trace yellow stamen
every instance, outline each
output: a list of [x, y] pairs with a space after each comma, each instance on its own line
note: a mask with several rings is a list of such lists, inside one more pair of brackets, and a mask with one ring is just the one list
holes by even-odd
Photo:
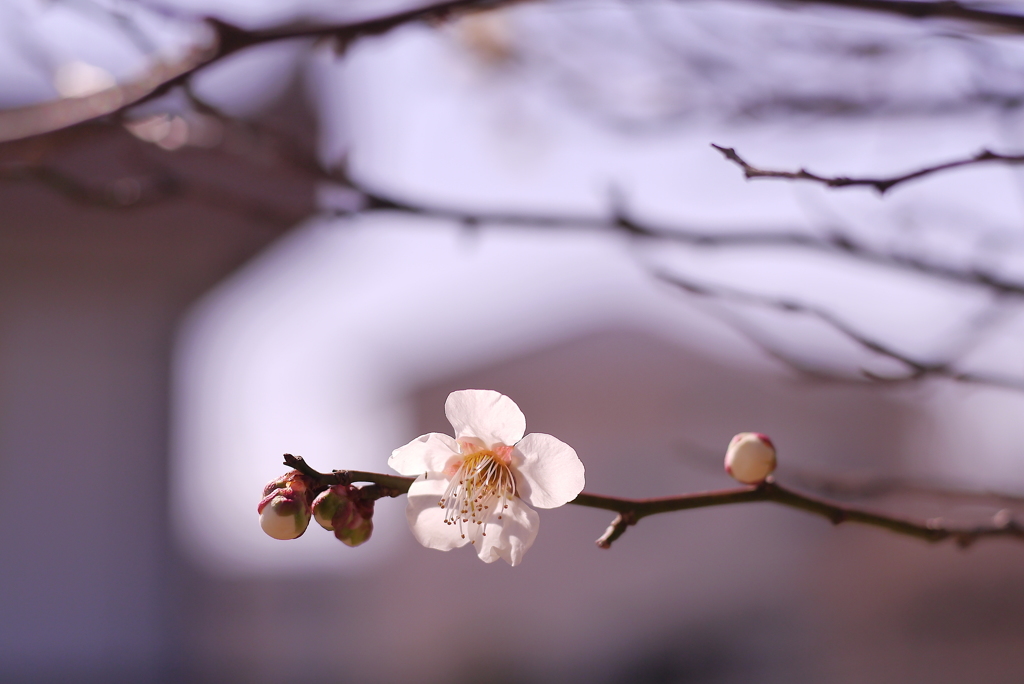
[[490, 450], [480, 450], [464, 456], [438, 505], [445, 510], [444, 523], [449, 524], [458, 524], [463, 538], [465, 538], [463, 523], [485, 524], [495, 510], [502, 511], [508, 508], [508, 503], [516, 494], [515, 480], [504, 455]]

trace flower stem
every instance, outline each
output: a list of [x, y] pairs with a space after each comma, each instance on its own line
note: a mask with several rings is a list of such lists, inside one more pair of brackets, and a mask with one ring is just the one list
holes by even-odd
[[[961, 547], [966, 547], [983, 537], [1008, 537], [1024, 541], [1024, 527], [1004, 510], [996, 514], [988, 524], [969, 526], [949, 525], [939, 518], [919, 521], [854, 507], [811, 496], [786, 488], [771, 479], [755, 486], [646, 499], [632, 499], [599, 495], [581, 492], [570, 504], [613, 511], [618, 514], [604, 534], [597, 541], [598, 547], [607, 548], [630, 527], [646, 516], [677, 511], [725, 505], [762, 502], [771, 502], [824, 517], [836, 525], [846, 522], [853, 522], [882, 528], [898, 534], [935, 542], [952, 539]], [[351, 470], [335, 470], [328, 474], [321, 473], [310, 467], [301, 457], [285, 454], [284, 463], [313, 479], [319, 487], [358, 482], [373, 483], [376, 487], [366, 489], [367, 498], [394, 497], [407, 492], [415, 478]]]

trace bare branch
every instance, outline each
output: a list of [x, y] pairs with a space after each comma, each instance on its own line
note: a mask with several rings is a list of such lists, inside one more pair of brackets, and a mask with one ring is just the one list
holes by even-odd
[[[990, 524], [965, 527], [950, 525], [937, 518], [921, 522], [857, 508], [802, 494], [779, 485], [770, 479], [756, 486], [649, 499], [632, 499], [580, 493], [570, 504], [613, 511], [618, 514], [610, 527], [597, 541], [598, 547], [607, 548], [629, 528], [642, 518], [663, 513], [743, 503], [772, 502], [824, 517], [836, 525], [846, 522], [853, 522], [882, 528], [898, 534], [913, 537], [934, 543], [953, 538], [960, 547], [966, 547], [983, 537], [1009, 537], [1024, 541], [1024, 528], [1005, 511], [996, 514]], [[329, 474], [319, 473], [300, 457], [285, 453], [284, 464], [311, 478], [321, 487], [358, 482], [370, 482], [378, 486], [385, 496], [397, 496], [408, 491], [415, 478], [348, 470], [336, 470]]]
[[[914, 381], [929, 377], [941, 377], [961, 382], [1024, 391], [1024, 378], [973, 373], [957, 370], [950, 361], [930, 362], [915, 358], [863, 333], [834, 314], [822, 308], [789, 299], [768, 296], [700, 283], [675, 274], [657, 273], [659, 278], [693, 295], [809, 316], [824, 323], [867, 351], [895, 361], [906, 367], [907, 374], [893, 377], [882, 376], [862, 370], [863, 377], [871, 381], [891, 383]], [[820, 369], [813, 369], [798, 365], [776, 350], [769, 348], [761, 341], [757, 342], [774, 357], [782, 360], [800, 372], [837, 379], [851, 379], [828, 374]]]
[[862, 261], [914, 272], [948, 281], [985, 288], [997, 295], [1024, 296], [1024, 284], [981, 269], [955, 267], [928, 261], [912, 255], [881, 251], [860, 242], [846, 234], [816, 235], [805, 231], [771, 229], [736, 231], [711, 231], [690, 226], [655, 224], [632, 217], [620, 208], [612, 208], [611, 217], [597, 215], [539, 214], [475, 211], [461, 208], [416, 202], [387, 195], [371, 189], [341, 173], [344, 186], [361, 197], [364, 203], [359, 210], [337, 213], [341, 215], [379, 211], [393, 211], [411, 215], [452, 220], [471, 227], [487, 224], [539, 228], [586, 229], [618, 231], [637, 238], [652, 239], [703, 248], [760, 247], [797, 248], [836, 254]]
[[917, 20], [946, 19], [969, 22], [981, 26], [1006, 32], [1019, 33], [1024, 32], [1024, 15], [987, 9], [982, 6], [962, 3], [953, 0], [788, 0], [793, 3], [825, 5], [895, 15]]
[[[200, 69], [242, 49], [257, 45], [298, 38], [332, 38], [340, 50], [359, 38], [383, 34], [397, 27], [411, 23], [444, 21], [460, 13], [492, 9], [510, 4], [519, 0], [448, 0], [366, 20], [321, 26], [303, 24], [260, 30], [246, 30], [213, 18], [201, 20], [215, 33], [210, 44], [193, 48], [176, 62], [158, 62], [139, 78], [85, 97], [64, 99], [0, 112], [0, 141], [13, 140], [41, 134], [105, 116], [119, 114], [133, 106], [165, 93], [172, 87], [180, 85]], [[942, 18], [968, 21], [1005, 31], [1024, 32], [1024, 15], [989, 10], [949, 0], [934, 2], [911, 0], [793, 0], [802, 3], [824, 4], [899, 15], [916, 19]]]
[[[386, 497], [396, 497], [407, 492], [414, 478], [360, 471], [344, 470], [336, 470], [329, 474], [321, 473], [309, 466], [302, 457], [286, 453], [284, 457], [284, 464], [307, 476], [315, 482], [314, 491], [320, 491], [334, 485], [348, 485], [358, 482], [369, 482], [374, 485], [374, 489], [361, 488], [365, 499]], [[376, 496], [364, 496], [375, 492]]]
[[18, 108], [0, 111], [0, 142], [19, 139], [49, 132], [106, 116], [117, 115], [129, 108], [156, 97], [185, 82], [196, 72], [244, 48], [285, 40], [305, 38], [332, 38], [341, 49], [362, 37], [379, 35], [403, 25], [419, 22], [437, 22], [446, 20], [461, 13], [495, 8], [517, 0], [448, 0], [367, 20], [321, 26], [298, 25], [262, 30], [246, 30], [213, 18], [202, 20], [214, 31], [213, 41], [208, 45], [194, 47], [176, 62], [158, 62], [140, 77], [128, 83], [115, 86], [85, 97], [64, 99]]
[[743, 171], [746, 179], [771, 178], [814, 181], [832, 188], [863, 186], [872, 187], [882, 194], [899, 184], [936, 173], [957, 168], [996, 161], [1014, 165], [1024, 163], [1024, 155], [1005, 155], [984, 149], [970, 157], [926, 167], [902, 175], [880, 178], [855, 178], [843, 176], [828, 177], [819, 175], [802, 168], [797, 171], [785, 171], [758, 168], [750, 164], [737, 153], [734, 148], [712, 144], [711, 146], [723, 154], [725, 158], [737, 164]]
[[[996, 295], [1024, 296], [1024, 282], [1008, 279], [994, 272], [977, 268], [950, 266], [907, 254], [879, 250], [842, 233], [818, 234], [799, 229], [755, 228], [744, 230], [714, 230], [679, 224], [659, 224], [643, 220], [630, 214], [621, 201], [613, 198], [606, 214], [565, 214], [485, 211], [418, 201], [381, 192], [354, 178], [344, 168], [324, 169], [312, 153], [279, 132], [252, 121], [241, 121], [227, 116], [197, 98], [186, 86], [185, 91], [198, 111], [221, 122], [226, 129], [254, 139], [260, 148], [271, 151], [275, 159], [312, 181], [327, 181], [351, 195], [348, 208], [332, 210], [336, 215], [346, 216], [376, 212], [396, 212], [410, 216], [445, 219], [468, 226], [501, 225], [535, 229], [584, 230], [620, 232], [637, 239], [666, 242], [706, 249], [753, 247], [790, 248], [823, 252], [988, 290]], [[118, 207], [118, 202], [79, 191], [46, 167], [37, 150], [0, 146], [0, 174], [0, 181], [34, 179], [75, 200], [88, 204]], [[167, 184], [163, 191], [145, 196], [145, 202], [152, 202], [177, 196]], [[154, 164], [154, 177], [174, 178], [180, 188], [185, 181]], [[222, 152], [241, 156], [251, 146], [221, 145]], [[247, 214], [259, 215], [263, 208], [254, 206]], [[196, 193], [203, 195], [205, 191], [189, 183]], [[7, 144], [22, 147], [34, 141]]]
[[[949, 266], [910, 255], [879, 250], [842, 233], [818, 234], [796, 229], [754, 228], [747, 230], [713, 230], [678, 224], [657, 224], [634, 217], [616, 200], [605, 214], [564, 214], [484, 211], [417, 201], [381, 192], [354, 178], [343, 169], [325, 170], [312, 154], [283, 135], [255, 122], [244, 122], [227, 117], [197, 99], [193, 102], [204, 115], [215, 117], [227, 127], [247, 132], [272, 151], [277, 159], [310, 180], [331, 182], [351, 195], [351, 208], [332, 210], [336, 215], [347, 216], [377, 212], [396, 212], [410, 216], [445, 219], [468, 226], [501, 225], [533, 229], [587, 230], [619, 232], [638, 239], [660, 241], [706, 249], [752, 247], [793, 248], [832, 254], [988, 290], [997, 295], [1024, 296], [1024, 283], [978, 268]], [[10, 155], [30, 160], [7, 164], [0, 172], [0, 181], [34, 179], [75, 200], [90, 204], [118, 205], [105, 200], [98, 202], [71, 187], [39, 161], [36, 152]], [[170, 199], [175, 194], [164, 192], [147, 200]], [[225, 154], [245, 153], [224, 146]], [[254, 216], [260, 211], [260, 207], [252, 207]]]
[[116, 113], [163, 92], [166, 88], [193, 73], [200, 67], [219, 58], [217, 49], [208, 47], [198, 47], [192, 49], [176, 62], [158, 62], [136, 80], [109, 88], [85, 97], [75, 97], [0, 111], [0, 142], [15, 140], [50, 132]]
[[995, 491], [962, 489], [941, 483], [902, 477], [853, 476], [839, 477], [821, 475], [787, 467], [786, 472], [787, 480], [794, 481], [800, 486], [827, 496], [848, 499], [873, 499], [904, 496], [944, 500], [962, 504], [968, 502], [994, 506], [1019, 508], [1024, 507], [1024, 496]]
[[[620, 197], [612, 197], [607, 215], [566, 215], [476, 211], [458, 207], [416, 202], [376, 191], [351, 177], [344, 168], [329, 171], [321, 166], [311, 152], [280, 132], [257, 122], [234, 120], [201, 100], [186, 86], [185, 91], [200, 114], [217, 118], [225, 127], [225, 135], [242, 136], [248, 144], [221, 145], [226, 154], [271, 156], [292, 171], [312, 181], [330, 181], [348, 193], [346, 209], [336, 211], [341, 215], [392, 211], [416, 217], [438, 218], [473, 226], [490, 224], [539, 229], [618, 231], [637, 239], [677, 243], [702, 248], [724, 248], [748, 246], [814, 249], [988, 289], [996, 295], [1024, 295], [1024, 285], [978, 270], [956, 269], [910, 257], [873, 250], [843, 235], [825, 236], [794, 231], [762, 230], [720, 232], [680, 226], [653, 225], [629, 216]], [[1024, 378], [965, 372], [955, 367], [955, 352], [935, 361], [918, 358], [863, 333], [829, 311], [790, 299], [765, 296], [700, 283], [679, 275], [658, 274], [664, 280], [693, 295], [816, 318], [867, 351], [897, 362], [906, 370], [888, 377], [865, 371], [855, 377], [814, 366], [763, 339], [763, 335], [737, 316], [727, 317], [728, 310], [717, 306], [716, 313], [770, 356], [807, 377], [850, 382], [907, 383], [935, 376], [961, 382], [1024, 390]], [[120, 179], [103, 186], [88, 183], [46, 165], [45, 157], [29, 150], [0, 165], [0, 181], [33, 181], [43, 183], [71, 200], [87, 205], [125, 210], [183, 196], [263, 220], [274, 219], [275, 210], [252, 198], [239, 198], [174, 171], [157, 161], [167, 152], [154, 147], [148, 172], [136, 178]]]

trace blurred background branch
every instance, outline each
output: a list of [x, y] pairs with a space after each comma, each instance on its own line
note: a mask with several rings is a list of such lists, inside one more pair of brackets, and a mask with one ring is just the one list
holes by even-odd
[[[204, 43], [190, 49], [182, 56], [173, 62], [157, 61], [143, 74], [126, 83], [100, 88], [96, 92], [68, 91], [70, 96], [56, 101], [0, 111], [0, 142], [19, 139], [43, 134], [103, 117], [116, 116], [134, 107], [166, 94], [172, 88], [183, 85], [198, 71], [242, 50], [265, 44], [304, 38], [332, 40], [337, 50], [343, 52], [350, 43], [363, 37], [380, 35], [400, 26], [416, 22], [432, 22], [445, 21], [463, 12], [488, 10], [508, 3], [512, 0], [449, 0], [438, 3], [363, 20], [326, 26], [288, 25], [260, 30], [247, 30], [214, 18], [198, 19], [211, 31]], [[138, 42], [139, 28], [124, 14], [117, 15], [126, 33]], [[160, 14], [185, 19], [167, 5], [156, 6], [141, 2], [142, 7], [155, 7]]]
[[951, 19], [968, 21], [982, 26], [1006, 31], [1019, 32], [1024, 31], [1024, 16], [1014, 13], [990, 9], [979, 3], [962, 3], [955, 0], [924, 1], [912, 0], [796, 0], [796, 3], [829, 5], [838, 7], [897, 15], [913, 19]]
[[[116, 210], [130, 209], [187, 196], [245, 217], [274, 222], [282, 219], [275, 208], [254, 197], [238, 197], [204, 180], [174, 171], [166, 162], [175, 151], [185, 145], [222, 151], [246, 161], [282, 165], [300, 176], [334, 189], [331, 200], [319, 210], [325, 214], [346, 217], [383, 212], [455, 222], [473, 230], [486, 226], [509, 226], [517, 228], [617, 232], [647, 244], [684, 245], [701, 249], [794, 248], [830, 254], [987, 290], [996, 297], [1017, 297], [1024, 294], [1024, 284], [985, 269], [956, 267], [906, 253], [883, 250], [864, 244], [851, 235], [830, 231], [817, 234], [801, 230], [783, 231], [761, 227], [739, 230], [705, 229], [692, 226], [653, 223], [631, 215], [618, 191], [611, 191], [607, 216], [483, 211], [409, 200], [374, 190], [355, 178], [344, 162], [329, 169], [297, 139], [262, 122], [233, 117], [205, 101], [187, 83], [182, 86], [192, 111], [173, 115], [157, 114], [123, 123], [95, 122], [90, 127], [125, 127], [137, 140], [136, 146], [144, 153], [145, 169], [140, 175], [119, 178], [100, 186], [46, 164], [46, 150], [59, 151], [72, 136], [88, 134], [88, 129], [66, 131], [53, 146], [31, 140], [0, 147], [0, 181], [42, 184], [77, 203]], [[890, 342], [869, 337], [824, 308], [754, 293], [703, 284], [684, 274], [660, 272], [652, 267], [652, 274], [690, 294], [711, 300], [752, 305], [815, 317], [871, 353], [890, 358], [904, 368], [904, 373], [881, 375], [864, 369], [856, 376], [833, 373], [764, 340], [740, 318], [729, 323], [770, 355], [803, 375], [824, 380], [866, 380], [883, 383], [904, 383], [933, 378], [1021, 390], [1024, 380], [1006, 375], [957, 370], [955, 358], [919, 359], [898, 350]], [[970, 159], [953, 162], [886, 179], [826, 178], [805, 172], [770, 171], [752, 167], [731, 148], [713, 146], [742, 168], [748, 178], [773, 177], [814, 180], [829, 186], [872, 185], [882, 191], [898, 183], [947, 169], [990, 161], [1017, 163], [1024, 158], [985, 151]]]
[[[44, 507], [37, 487], [11, 487], [0, 500], [2, 531], [0, 652], [6, 684], [406, 681], [472, 683], [484, 672], [506, 684], [849, 681], [1017, 684], [1024, 676], [1020, 545], [1020, 435], [1024, 275], [1020, 159], [1008, 151], [1024, 149], [1024, 47], [1018, 6], [946, 2], [611, 1], [489, 2], [187, 0], [9, 0], [0, 6], [0, 467], [6, 482], [48, 482]], [[577, 505], [549, 512], [527, 563], [511, 571], [413, 547], [397, 505], [380, 504], [374, 542], [356, 553], [319, 534], [277, 546], [253, 525], [251, 498], [285, 449], [330, 455], [371, 479], [367, 497], [390, 496], [379, 455], [444, 421], [437, 409], [452, 389], [488, 386], [529, 405], [531, 428], [565, 436], [586, 461], [588, 489], [625, 495], [578, 500], [619, 515], [600, 542], [608, 545], [654, 507], [695, 508], [688, 516], [654, 517], [630, 532], [627, 553], [599, 554], [590, 543], [594, 520]], [[796, 488], [726, 489], [718, 445], [740, 429], [770, 432], [786, 455], [778, 479]], [[893, 527], [919, 539], [1001, 537], [963, 554], [853, 525], [830, 531], [813, 517]], [[733, 164], [748, 172], [809, 182], [745, 184]], [[651, 483], [696, 495], [648, 501]], [[724, 164], [709, 142], [727, 141], [736, 157]], [[844, 183], [899, 193], [831, 192]], [[781, 503], [744, 509], [718, 503]]]
[[[675, 274], [660, 274], [660, 278], [688, 293], [699, 297], [772, 309], [787, 313], [809, 316], [821, 321], [867, 351], [894, 360], [907, 369], [905, 375], [883, 376], [862, 369], [859, 378], [833, 374], [826, 369], [810, 367], [804, 363], [787, 355], [783, 351], [756, 337], [756, 333], [748, 329], [743, 331], [770, 355], [800, 372], [819, 379], [838, 380], [866, 380], [883, 383], [902, 383], [933, 377], [938, 377], [971, 384], [978, 384], [1024, 391], [1024, 378], [1016, 378], [957, 371], [954, 359], [932, 362], [916, 359], [866, 335], [830, 312], [817, 307], [790, 300], [702, 284]], [[977, 320], [971, 324], [971, 330], [984, 329]]]

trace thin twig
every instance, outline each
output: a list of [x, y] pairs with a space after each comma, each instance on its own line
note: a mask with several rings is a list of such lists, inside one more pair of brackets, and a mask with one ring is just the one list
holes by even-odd
[[[619, 198], [610, 198], [607, 215], [571, 215], [489, 212], [401, 199], [372, 189], [351, 177], [344, 168], [324, 169], [309, 151], [284, 134], [258, 122], [237, 122], [190, 93], [193, 104], [205, 116], [214, 117], [250, 142], [222, 146], [223, 153], [242, 157], [256, 149], [310, 181], [329, 181], [347, 193], [348, 209], [335, 211], [344, 216], [381, 212], [395, 212], [415, 217], [444, 219], [468, 226], [502, 225], [533, 229], [615, 231], [640, 240], [676, 243], [696, 248], [789, 247], [818, 250], [986, 289], [998, 295], [1024, 295], [1024, 283], [1008, 281], [984, 270], [956, 269], [902, 255], [876, 251], [843, 235], [825, 236], [796, 232], [760, 230], [721, 232], [681, 226], [654, 225], [630, 216]], [[900, 351], [883, 340], [871, 338], [829, 311], [790, 299], [762, 295], [699, 283], [679, 275], [655, 274], [690, 294], [817, 318], [864, 349], [902, 364], [904, 371], [890, 376], [864, 371], [856, 378], [811, 365], [763, 339], [756, 329], [738, 319], [726, 321], [772, 357], [805, 376], [830, 381], [870, 381], [889, 384], [914, 382], [931, 376], [959, 382], [1024, 390], [1024, 379], [1004, 375], [962, 371], [956, 367], [954, 356], [925, 360]], [[182, 174], [157, 161], [164, 152], [154, 147], [144, 175], [98, 186], [58, 171], [30, 149], [12, 155], [12, 161], [0, 162], [0, 182], [40, 182], [79, 204], [117, 209], [147, 206], [156, 202], [186, 197], [264, 221], [285, 221], [279, 211], [254, 198], [241, 198]], [[131, 193], [120, 192], [122, 184], [130, 183]], [[33, 140], [10, 145], [32, 147]], [[719, 308], [715, 313], [724, 318], [728, 310]]]
[[[824, 323], [867, 351], [898, 362], [907, 368], [906, 374], [895, 376], [883, 376], [862, 370], [863, 377], [871, 381], [893, 383], [912, 381], [928, 377], [939, 377], [969, 384], [975, 384], [1024, 391], [1024, 378], [968, 372], [956, 369], [949, 361], [923, 361], [869, 336], [826, 309], [785, 298], [774, 297], [717, 286], [710, 286], [675, 274], [657, 273], [660, 279], [696, 296], [707, 297], [812, 317]], [[777, 353], [772, 354], [776, 357], [788, 362], [786, 358]], [[799, 367], [800, 372], [810, 372], [806, 367]], [[811, 371], [816, 375], [822, 375], [822, 371]]]
[[[753, 228], [746, 230], [713, 230], [678, 224], [658, 224], [640, 219], [630, 214], [619, 200], [613, 200], [606, 214], [565, 214], [475, 210], [460, 206], [423, 202], [388, 194], [354, 178], [345, 167], [325, 169], [314, 156], [286, 136], [255, 121], [242, 122], [226, 116], [197, 97], [186, 88], [186, 94], [204, 115], [215, 117], [225, 125], [243, 128], [274, 150], [276, 158], [314, 181], [328, 182], [349, 193], [349, 208], [332, 210], [336, 216], [349, 216], [380, 212], [393, 212], [412, 216], [448, 220], [468, 226], [499, 225], [535, 229], [577, 229], [619, 232], [634, 238], [664, 241], [699, 248], [729, 248], [762, 247], [803, 249], [833, 254], [966, 285], [981, 287], [1000, 295], [1024, 296], [1024, 282], [1008, 279], [989, 271], [971, 267], [961, 268], [933, 262], [911, 255], [878, 250], [843, 233], [817, 234], [795, 229]], [[227, 154], [239, 154], [238, 150], [225, 150]]]
[[141, 77], [85, 97], [64, 99], [0, 111], [0, 142], [43, 134], [106, 116], [115, 116], [134, 106], [165, 94], [172, 88], [183, 84], [197, 72], [240, 50], [258, 45], [301, 38], [331, 38], [341, 50], [360, 38], [380, 35], [404, 25], [421, 22], [441, 22], [466, 12], [490, 9], [509, 4], [517, 0], [449, 0], [416, 8], [404, 10], [365, 20], [326, 25], [299, 24], [260, 30], [247, 30], [213, 18], [202, 19], [214, 34], [208, 45], [196, 45], [175, 62], [157, 61]]
[[[570, 504], [613, 511], [618, 514], [610, 527], [597, 541], [598, 547], [607, 548], [629, 528], [642, 518], [663, 513], [743, 503], [772, 502], [824, 517], [834, 524], [853, 522], [882, 528], [898, 534], [914, 537], [933, 543], [953, 538], [960, 547], [967, 547], [983, 537], [1007, 537], [1024, 540], [1024, 527], [1013, 519], [1008, 511], [1001, 511], [994, 516], [990, 524], [960, 527], [936, 518], [921, 522], [841, 504], [797, 492], [781, 486], [770, 479], [756, 486], [647, 499], [632, 499], [598, 495], [582, 492]], [[301, 457], [285, 454], [284, 463], [313, 479], [320, 486], [358, 482], [370, 482], [386, 490], [391, 497], [407, 491], [416, 478], [349, 470], [336, 470], [329, 474], [323, 474], [310, 467]]]
[[680, 225], [660, 225], [638, 219], [613, 206], [612, 216], [473, 211], [469, 209], [415, 202], [385, 195], [348, 178], [344, 186], [362, 198], [363, 204], [358, 210], [337, 212], [341, 215], [388, 211], [424, 217], [446, 219], [474, 227], [487, 224], [535, 228], [583, 228], [618, 231], [637, 238], [646, 238], [703, 248], [768, 247], [804, 249], [840, 255], [866, 262], [908, 271], [966, 285], [983, 287], [996, 294], [1018, 296], [1024, 295], [1024, 284], [978, 268], [961, 268], [933, 262], [912, 255], [880, 251], [841, 233], [818, 235], [804, 231], [771, 229], [757, 230], [715, 231]]
[[788, 0], [793, 3], [827, 5], [899, 16], [917, 20], [946, 19], [970, 22], [976, 25], [1011, 33], [1024, 33], [1024, 15], [987, 9], [982, 6], [962, 3], [952, 0]]
[[[244, 48], [285, 40], [305, 38], [331, 38], [340, 51], [359, 38], [380, 35], [400, 26], [420, 22], [440, 22], [462, 13], [492, 9], [514, 3], [519, 0], [447, 0], [366, 20], [327, 25], [298, 24], [259, 30], [246, 30], [214, 18], [201, 19], [212, 31], [213, 37], [209, 44], [196, 46], [175, 62], [157, 61], [141, 77], [85, 97], [64, 99], [0, 112], [0, 141], [18, 139], [42, 134], [102, 117], [117, 115], [131, 107], [159, 96], [184, 83], [198, 71]], [[950, 0], [935, 2], [912, 0], [794, 0], [803, 3], [823, 4], [898, 15], [916, 19], [944, 18], [964, 21], [1012, 32], [1024, 32], [1024, 16], [966, 5]], [[181, 14], [162, 7], [163, 14]]]
[[1012, 165], [1024, 163], [1024, 155], [1009, 155], [997, 153], [984, 149], [972, 156], [923, 168], [901, 175], [877, 178], [863, 177], [858, 178], [843, 176], [828, 177], [819, 175], [802, 168], [797, 171], [788, 171], [765, 169], [753, 166], [738, 154], [734, 148], [720, 146], [712, 143], [711, 146], [722, 153], [724, 157], [738, 165], [743, 171], [746, 179], [770, 178], [813, 181], [832, 188], [853, 187], [872, 187], [881, 194], [899, 184], [943, 171], [984, 163], [996, 161]]
[[[746, 230], [713, 230], [678, 224], [658, 224], [633, 216], [618, 202], [612, 202], [606, 214], [565, 214], [492, 211], [480, 211], [462, 207], [417, 201], [388, 194], [352, 177], [345, 168], [326, 169], [309, 153], [280, 133], [254, 122], [241, 122], [225, 116], [193, 96], [193, 104], [225, 125], [243, 128], [274, 150], [276, 158], [313, 181], [326, 181], [351, 194], [351, 208], [333, 211], [336, 215], [347, 216], [377, 212], [395, 212], [411, 216], [449, 220], [471, 227], [486, 225], [500, 225], [534, 229], [577, 229], [619, 232], [638, 239], [656, 240], [705, 249], [759, 247], [802, 249], [827, 253], [962, 284], [986, 289], [997, 295], [1024, 296], [1024, 282], [1007, 278], [991, 271], [972, 267], [957, 267], [934, 262], [913, 255], [879, 250], [844, 233], [816, 234], [805, 230], [772, 228], [753, 228]], [[44, 172], [35, 178], [76, 200], [75, 194], [55, 178], [50, 178]], [[224, 147], [225, 154], [240, 154], [239, 150]], [[22, 179], [26, 175], [23, 163], [17, 172]]]
[[313, 480], [316, 484], [315, 489], [320, 489], [335, 485], [347, 485], [357, 482], [369, 482], [375, 484], [383, 491], [387, 491], [387, 496], [397, 496], [407, 492], [415, 478], [351, 470], [335, 470], [330, 473], [320, 473], [308, 465], [302, 457], [286, 453], [284, 457], [284, 464], [300, 472]]
[[900, 477], [861, 476], [831, 477], [786, 467], [787, 480], [796, 482], [800, 487], [811, 490], [826, 496], [848, 499], [871, 499], [907, 496], [950, 501], [956, 503], [967, 503], [1003, 507], [1024, 508], [1024, 496], [996, 491], [963, 489], [936, 482]]
[[[539, 229], [578, 229], [621, 232], [634, 238], [677, 243], [699, 248], [725, 248], [746, 246], [791, 247], [828, 251], [852, 258], [988, 289], [996, 295], [1024, 295], [1024, 283], [1004, 280], [992, 273], [974, 269], [957, 269], [903, 255], [876, 251], [843, 235], [823, 236], [793, 231], [746, 231], [716, 232], [688, 227], [650, 224], [629, 216], [620, 199], [612, 197], [607, 215], [571, 215], [488, 212], [400, 199], [372, 189], [351, 177], [344, 168], [324, 169], [310, 153], [287, 136], [260, 123], [235, 121], [185, 89], [195, 107], [205, 116], [214, 117], [254, 142], [248, 145], [223, 145], [226, 154], [242, 155], [253, 146], [312, 181], [330, 181], [348, 193], [348, 209], [336, 211], [339, 215], [396, 212], [411, 216], [449, 220], [473, 227], [487, 224]], [[770, 355], [806, 376], [830, 380], [867, 380], [889, 383], [913, 382], [931, 376], [967, 383], [1024, 390], [1024, 379], [999, 375], [965, 372], [955, 368], [953, 358], [928, 361], [914, 357], [861, 332], [829, 311], [796, 301], [706, 285], [678, 275], [660, 275], [665, 280], [692, 294], [815, 317], [863, 348], [902, 364], [907, 371], [890, 377], [864, 371], [857, 379], [811, 366], [761, 339], [756, 331], [736, 320], [729, 323]], [[17, 156], [27, 159], [0, 164], [0, 181], [36, 181], [48, 186], [72, 200], [87, 205], [115, 208], [141, 206], [186, 195], [222, 208], [226, 207], [224, 191], [204, 187], [152, 160], [152, 169], [132, 185], [137, 190], [129, 196], [119, 194], [117, 184], [97, 187], [51, 169], [34, 154], [26, 153]], [[260, 219], [273, 218], [276, 213], [254, 200], [247, 214]], [[232, 207], [244, 211], [246, 200], [237, 197]]]

